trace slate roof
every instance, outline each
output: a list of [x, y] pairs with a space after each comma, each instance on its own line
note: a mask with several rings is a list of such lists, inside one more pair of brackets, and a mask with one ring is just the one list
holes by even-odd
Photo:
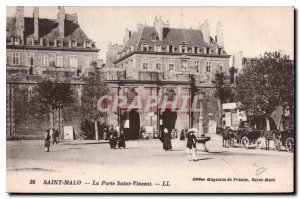
[[[176, 48], [178, 49], [180, 44], [182, 44], [182, 41], [186, 43], [188, 47], [197, 47], [202, 48], [206, 47], [217, 48], [220, 46], [213, 40], [212, 36], [210, 39], [210, 43], [208, 43], [204, 42], [203, 37], [201, 30], [193, 29], [166, 28], [164, 28], [163, 39], [162, 41], [158, 40], [156, 41], [152, 41], [150, 37], [154, 34], [158, 35], [154, 27], [151, 27], [145, 26], [140, 29], [132, 34], [132, 35], [126, 43], [122, 51], [126, 51], [126, 49], [131, 47], [130, 46], [133, 44], [138, 47], [136, 51], [140, 51], [142, 42], [143, 43], [148, 43], [150, 48], [154, 46], [155, 45], [161, 45], [162, 47], [166, 47], [166, 46], [171, 44]], [[227, 55], [227, 54], [224, 50], [223, 55]]]
[[[85, 40], [91, 40], [84, 32], [80, 27], [79, 24], [75, 23], [71, 20], [67, 20], [67, 15], [66, 13], [65, 28], [65, 36], [63, 39], [65, 47], [66, 46], [68, 46], [68, 41], [71, 40], [76, 40], [78, 45], [78, 47], [83, 47], [83, 44]], [[51, 19], [39, 18], [39, 39], [44, 38], [49, 39], [49, 42], [53, 42], [54, 40], [59, 38], [59, 36], [58, 23], [56, 19]], [[8, 17], [6, 23], [6, 38], [7, 42], [9, 42], [11, 37], [16, 36], [16, 17]], [[34, 31], [34, 21], [33, 17], [24, 17], [24, 27], [25, 25], [24, 36], [26, 38], [33, 37]], [[93, 49], [97, 49], [95, 45], [93, 45]]]

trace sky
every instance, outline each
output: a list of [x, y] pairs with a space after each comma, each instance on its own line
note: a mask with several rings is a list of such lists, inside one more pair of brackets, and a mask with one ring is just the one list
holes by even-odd
[[[96, 42], [96, 46], [100, 48], [99, 59], [105, 60], [106, 49], [109, 42], [123, 44], [123, 40], [125, 29], [136, 30], [136, 24], [141, 23], [153, 26], [155, 16], [162, 16], [163, 20], [169, 20], [171, 28], [198, 28], [199, 22], [203, 22], [207, 19], [210, 25], [210, 35], [214, 38], [216, 31], [216, 26], [218, 21], [223, 22], [224, 34], [224, 47], [228, 54], [233, 54], [243, 50], [243, 57], [258, 57], [266, 51], [284, 50], [293, 60], [294, 56], [294, 11], [293, 7], [64, 7], [67, 14], [77, 13], [79, 24], [89, 38]], [[55, 19], [58, 11], [58, 7], [40, 7], [40, 18], [50, 18]], [[7, 16], [14, 16], [17, 7], [6, 7]], [[32, 16], [33, 7], [25, 7], [25, 16]]]

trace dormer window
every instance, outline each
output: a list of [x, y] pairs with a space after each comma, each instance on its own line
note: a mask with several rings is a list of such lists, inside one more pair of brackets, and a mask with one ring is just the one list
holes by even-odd
[[218, 48], [218, 54], [221, 55], [222, 53], [222, 48]]
[[34, 46], [34, 38], [27, 38], [27, 45], [32, 46]]
[[193, 53], [197, 54], [199, 50], [199, 48], [197, 47], [193, 47]]
[[149, 45], [147, 44], [142, 44], [141, 48], [143, 52], [144, 51], [148, 51], [149, 49]]
[[208, 47], [206, 47], [206, 54], [210, 54], [210, 48]]
[[13, 40], [13, 45], [20, 45], [20, 38], [16, 37], [15, 37], [11, 40]]
[[56, 47], [63, 47], [63, 41], [61, 40], [56, 40]]
[[70, 46], [71, 48], [76, 47], [77, 47], [77, 42], [75, 40], [71, 40], [70, 42]]
[[187, 46], [185, 45], [181, 45], [180, 48], [180, 52], [183, 53], [187, 53], [188, 51]]
[[158, 36], [156, 34], [152, 34], [151, 37], [151, 41], [156, 42], [158, 40]]
[[49, 46], [49, 40], [44, 38], [41, 38], [40, 43], [41, 46]]
[[154, 47], [154, 51], [159, 52], [163, 51], [162, 50], [162, 46], [160, 45], [155, 45]]
[[87, 48], [91, 48], [92, 46], [92, 45], [91, 41], [85, 41], [85, 47]]
[[174, 46], [172, 45], [168, 45], [168, 49], [167, 47], [168, 51], [168, 52], [172, 53], [174, 50]]

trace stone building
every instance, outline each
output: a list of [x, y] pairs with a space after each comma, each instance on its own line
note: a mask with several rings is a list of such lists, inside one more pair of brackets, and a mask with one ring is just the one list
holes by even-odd
[[[155, 17], [154, 26], [138, 25], [136, 31], [126, 30], [124, 40], [125, 44], [114, 63], [116, 68], [124, 71], [126, 75], [125, 79], [113, 82], [111, 82], [111, 90], [119, 95], [123, 95], [127, 96], [134, 92], [144, 100], [149, 96], [156, 96], [160, 97], [171, 94], [175, 96], [188, 96], [192, 99], [197, 95], [201, 96], [203, 109], [206, 109], [204, 113], [184, 112], [180, 111], [180, 103], [176, 105], [176, 111], [172, 111], [167, 109], [163, 112], [159, 104], [155, 111], [146, 112], [142, 110], [133, 110], [128, 112], [126, 108], [120, 108], [117, 113], [111, 113], [111, 122], [122, 127], [125, 122], [129, 120], [130, 131], [133, 137], [138, 137], [138, 133], [139, 127], [145, 127], [151, 132], [158, 132], [164, 128], [180, 130], [184, 128], [194, 127], [199, 127], [199, 122], [204, 118], [202, 114], [206, 114], [208, 120], [208, 114], [213, 115], [217, 119], [217, 115], [218, 109], [216, 101], [213, 96], [213, 91], [211, 82], [216, 72], [221, 71], [225, 73], [229, 73], [229, 57], [224, 48], [224, 37], [222, 23], [217, 23], [217, 34], [214, 41], [210, 34], [209, 25], [207, 19], [204, 23], [200, 24], [198, 29], [187, 29], [171, 28], [168, 21], [164, 22], [161, 17]], [[189, 100], [190, 106], [193, 101]]]
[[[80, 77], [85, 75], [96, 66], [97, 67], [99, 50], [94, 43], [84, 32], [78, 23], [78, 18], [77, 14], [66, 14], [64, 7], [59, 7], [57, 17], [53, 19], [39, 18], [39, 7], [34, 7], [33, 16], [29, 17], [24, 16], [24, 7], [18, 5], [15, 16], [11, 17], [7, 17], [6, 32], [6, 52], [7, 58], [6, 62], [7, 88], [7, 133], [8, 137], [14, 137], [15, 134], [30, 136], [43, 134], [45, 129], [49, 128], [49, 119], [51, 119], [48, 112], [42, 113], [34, 111], [36, 107], [31, 106], [30, 99], [36, 83], [46, 78], [60, 79], [62, 77], [72, 78], [71, 80], [77, 82], [81, 82]], [[77, 94], [80, 96], [81, 90], [81, 85], [74, 85]], [[68, 116], [65, 121], [69, 120], [77, 117], [72, 117], [72, 113], [66, 113]], [[80, 123], [78, 116], [75, 123]], [[69, 125], [75, 122], [70, 120]]]
[[33, 13], [33, 17], [24, 17], [24, 7], [18, 6], [15, 16], [7, 18], [6, 37], [7, 61], [7, 73], [10, 74], [20, 70], [28, 73], [40, 75], [47, 73], [47, 71], [67, 71], [73, 73], [80, 71], [84, 72], [86, 69], [90, 68], [91, 63], [97, 62], [99, 49], [97, 49], [94, 42], [83, 32], [78, 23], [78, 18], [76, 14], [66, 14], [63, 6], [58, 8], [57, 18], [53, 19], [45, 19], [39, 17], [39, 8], [35, 6]]

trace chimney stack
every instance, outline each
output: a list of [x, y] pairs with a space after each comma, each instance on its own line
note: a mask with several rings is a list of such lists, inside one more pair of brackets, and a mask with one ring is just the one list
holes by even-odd
[[123, 40], [124, 44], [125, 45], [131, 36], [131, 31], [128, 29], [126, 29], [125, 31], [124, 42]]
[[199, 28], [201, 31], [203, 35], [203, 38], [204, 42], [209, 43], [210, 43], [210, 35], [209, 24], [207, 20], [207, 18], [204, 23], [200, 24], [199, 23]]
[[38, 7], [34, 7], [33, 15], [34, 21], [34, 36], [35, 40], [39, 40], [39, 9]]
[[58, 7], [59, 11], [57, 17], [59, 32], [59, 34], [60, 38], [64, 38], [65, 34], [65, 12], [64, 7], [60, 6]]
[[24, 22], [24, 6], [17, 6], [16, 17], [16, 29], [17, 37], [18, 35], [21, 39], [20, 43], [21, 42], [23, 45], [24, 37], [24, 25], [25, 27]]
[[168, 19], [166, 24], [164, 21], [163, 21], [161, 16], [159, 17], [155, 17], [155, 19], [154, 26], [157, 33], [158, 33], [159, 39], [161, 42], [164, 38], [164, 28], [169, 28], [170, 26]]
[[223, 47], [224, 47], [224, 39], [223, 26], [221, 22], [219, 21], [216, 28], [216, 40], [217, 44]]

